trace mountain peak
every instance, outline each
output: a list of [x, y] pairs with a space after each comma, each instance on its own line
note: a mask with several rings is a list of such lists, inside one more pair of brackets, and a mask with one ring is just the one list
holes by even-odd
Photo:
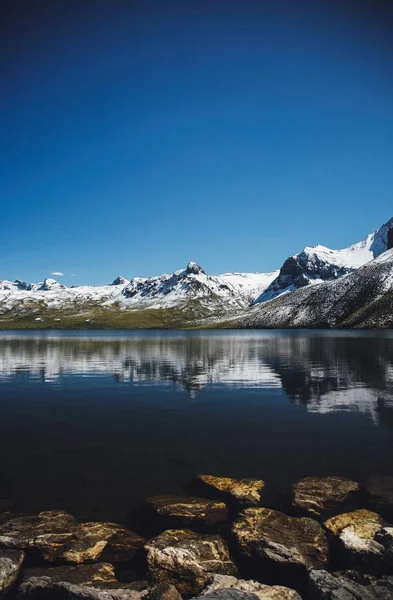
[[186, 274], [206, 274], [202, 267], [200, 266], [196, 263], [192, 261], [190, 261], [187, 266], [186, 269]]
[[129, 280], [121, 276], [119, 276], [113, 280], [112, 283], [109, 284], [112, 286], [121, 285], [125, 285], [129, 283]]

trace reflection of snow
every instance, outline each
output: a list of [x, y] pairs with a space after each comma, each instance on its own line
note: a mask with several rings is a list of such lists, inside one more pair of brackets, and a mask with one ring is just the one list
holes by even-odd
[[279, 375], [256, 356], [252, 356], [252, 344], [249, 349], [244, 343], [227, 343], [224, 354], [222, 344], [218, 347], [214, 345], [206, 353], [199, 357], [197, 347], [189, 354], [184, 344], [159, 343], [95, 343], [91, 341], [86, 345], [75, 343], [50, 343], [28, 344], [19, 343], [15, 345], [3, 342], [0, 346], [0, 380], [13, 377], [25, 371], [30, 377], [51, 383], [66, 375], [77, 375], [83, 377], [113, 375], [120, 381], [125, 382], [160, 384], [177, 382], [188, 388], [200, 389], [208, 385], [217, 384], [232, 385], [242, 387], [282, 387]]
[[354, 388], [338, 390], [323, 394], [318, 398], [314, 398], [308, 403], [307, 408], [311, 412], [326, 414], [338, 411], [345, 411], [358, 412], [367, 414], [372, 418], [373, 422], [377, 424], [379, 420], [378, 413], [378, 401], [381, 395], [379, 390], [363, 388]]
[[156, 336], [141, 335], [133, 338], [112, 338], [88, 337], [62, 338], [39, 336], [22, 337], [0, 336], [0, 382], [11, 381], [22, 376], [28, 380], [61, 385], [64, 378], [77, 376], [86, 378], [113, 377], [119, 382], [137, 385], [175, 385], [188, 391], [190, 398], [196, 398], [198, 391], [208, 386], [223, 386], [234, 388], [284, 389], [291, 400], [307, 407], [307, 411], [325, 414], [340, 411], [356, 412], [370, 416], [374, 423], [378, 422], [380, 407], [393, 410], [393, 366], [390, 362], [392, 354], [380, 339], [372, 347], [366, 338], [357, 355], [358, 341], [340, 336], [317, 339], [312, 336], [261, 333], [229, 334]]

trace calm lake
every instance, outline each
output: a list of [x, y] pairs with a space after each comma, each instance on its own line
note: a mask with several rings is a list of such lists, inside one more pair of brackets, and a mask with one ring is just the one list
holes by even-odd
[[2, 332], [0, 336], [0, 504], [12, 504], [14, 510], [29, 511], [62, 508], [82, 519], [123, 520], [132, 508], [149, 495], [182, 492], [182, 486], [198, 473], [263, 478], [277, 492], [285, 491], [295, 480], [310, 475], [338, 474], [364, 481], [370, 474], [393, 474], [393, 332], [218, 331], [52, 332]]

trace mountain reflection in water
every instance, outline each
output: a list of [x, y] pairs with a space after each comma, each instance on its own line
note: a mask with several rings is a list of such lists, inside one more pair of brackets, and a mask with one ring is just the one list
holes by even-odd
[[272, 492], [286, 493], [294, 482], [305, 476], [335, 474], [362, 481], [374, 473], [390, 474], [393, 451], [393, 332], [218, 331], [146, 332], [8, 332], [0, 335], [0, 454], [7, 458], [0, 463], [1, 495], [13, 501], [17, 512], [62, 508], [83, 519], [123, 520], [131, 508], [148, 496], [165, 493], [182, 494], [184, 485], [199, 472], [225, 476], [263, 478]]
[[323, 413], [346, 410], [364, 412], [376, 423], [393, 409], [393, 335], [380, 333], [306, 333], [302, 332], [214, 333], [175, 335], [163, 332], [155, 335], [132, 334], [119, 337], [110, 334], [75, 337], [46, 335], [17, 336], [4, 334], [0, 339], [0, 381], [8, 381], [16, 378], [27, 377], [29, 381], [60, 385], [66, 377], [111, 377], [121, 384], [142, 385], [176, 385], [187, 391], [193, 400], [197, 401], [198, 392], [209, 386], [227, 386], [238, 388], [283, 388], [292, 401], [305, 405], [309, 411]]

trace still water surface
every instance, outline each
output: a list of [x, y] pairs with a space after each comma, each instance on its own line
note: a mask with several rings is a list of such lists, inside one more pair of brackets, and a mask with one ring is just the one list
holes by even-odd
[[308, 475], [338, 474], [363, 480], [373, 473], [393, 474], [393, 332], [307, 332], [303, 331], [99, 332], [50, 332], [5, 332], [0, 334], [0, 497], [14, 504], [14, 510], [30, 511], [57, 508], [67, 509], [79, 518], [124, 520], [128, 512], [148, 495], [181, 492], [183, 485], [199, 472], [238, 477], [260, 477], [280, 493], [298, 479]]

